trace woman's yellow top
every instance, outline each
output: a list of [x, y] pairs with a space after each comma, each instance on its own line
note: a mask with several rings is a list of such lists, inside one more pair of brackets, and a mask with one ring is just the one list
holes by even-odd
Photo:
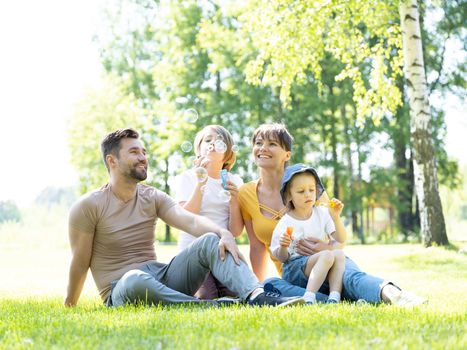
[[[275, 264], [276, 268], [280, 275], [282, 270], [281, 263], [274, 257], [269, 249], [273, 232], [279, 220], [285, 213], [287, 209], [284, 207], [281, 211], [277, 211], [268, 207], [263, 204], [259, 203], [257, 192], [258, 179], [243, 185], [239, 190], [239, 195], [238, 197], [242, 215], [244, 221], [251, 221], [256, 238], [264, 244], [268, 251], [271, 258]], [[271, 213], [272, 217], [267, 217], [262, 214], [261, 210]]]

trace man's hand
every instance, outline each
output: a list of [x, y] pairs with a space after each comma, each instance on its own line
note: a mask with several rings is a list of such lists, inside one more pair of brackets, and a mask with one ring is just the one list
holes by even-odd
[[232, 234], [227, 230], [223, 229], [220, 233], [221, 237], [219, 244], [220, 257], [223, 262], [225, 259], [225, 255], [227, 251], [231, 254], [236, 264], [240, 266], [240, 260], [246, 263], [246, 260], [240, 251], [238, 247]]
[[324, 250], [332, 250], [332, 246], [331, 245], [316, 238], [312, 237], [308, 237], [299, 240], [296, 247], [297, 251], [300, 255], [307, 256], [317, 253]]

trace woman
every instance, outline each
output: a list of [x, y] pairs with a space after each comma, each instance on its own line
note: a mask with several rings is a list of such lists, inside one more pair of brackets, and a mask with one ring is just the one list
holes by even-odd
[[[259, 169], [259, 178], [242, 186], [239, 192], [239, 201], [246, 229], [250, 242], [250, 258], [253, 271], [262, 282], [266, 277], [268, 255], [274, 262], [279, 273], [281, 272], [280, 262], [273, 257], [269, 249], [274, 229], [278, 221], [286, 211], [280, 193], [282, 177], [284, 173], [284, 169], [291, 157], [293, 139], [283, 124], [263, 124], [255, 130], [252, 141], [254, 162]], [[403, 291], [392, 283], [377, 277], [366, 274], [347, 256], [343, 281], [343, 299], [354, 301], [361, 300], [374, 303], [384, 302], [407, 306], [418, 305], [426, 301], [408, 292]], [[343, 245], [339, 242], [333, 241], [329, 244], [314, 238], [309, 238], [298, 241], [297, 250], [300, 254], [307, 256], [323, 250], [341, 249]], [[278, 278], [272, 278], [264, 281], [271, 284], [285, 296], [299, 296], [304, 295], [305, 289], [288, 283]], [[317, 294], [317, 300], [326, 300], [327, 296], [320, 293], [329, 293], [326, 282]], [[329, 199], [325, 192], [322, 197], [323, 202]]]

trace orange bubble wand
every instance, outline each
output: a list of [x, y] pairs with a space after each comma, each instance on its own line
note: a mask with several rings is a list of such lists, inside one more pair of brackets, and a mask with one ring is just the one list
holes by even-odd
[[289, 237], [291, 237], [293, 233], [293, 227], [288, 226], [286, 229], [286, 232]]

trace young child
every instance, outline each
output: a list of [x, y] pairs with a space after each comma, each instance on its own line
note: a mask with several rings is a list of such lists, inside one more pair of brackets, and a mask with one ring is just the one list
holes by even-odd
[[[177, 202], [188, 211], [207, 217], [219, 225], [228, 229], [236, 236], [240, 235], [243, 229], [243, 222], [241, 217], [239, 204], [237, 199], [238, 189], [244, 182], [238, 175], [227, 173], [227, 179], [221, 180], [221, 172], [230, 171], [236, 161], [236, 156], [233, 150], [233, 139], [231, 135], [224, 127], [217, 125], [208, 125], [198, 132], [194, 141], [194, 150], [197, 157], [194, 169], [190, 169], [179, 175], [176, 187], [175, 196]], [[199, 299], [212, 299], [227, 296], [236, 296], [222, 285], [210, 274], [198, 291], [196, 295]], [[197, 238], [186, 232], [181, 232], [179, 237], [178, 246], [181, 251], [186, 248]]]
[[304, 295], [305, 302], [312, 304], [316, 302], [316, 293], [327, 278], [329, 283], [330, 291], [328, 303], [339, 303], [342, 289], [342, 279], [345, 267], [345, 257], [342, 250], [322, 250], [310, 256], [302, 256], [297, 253], [296, 244], [301, 238], [314, 237], [328, 244], [330, 237], [343, 244], [346, 239], [346, 232], [340, 217], [343, 208], [343, 204], [335, 198], [327, 203], [328, 208], [316, 205], [316, 202], [324, 192], [324, 188], [315, 170], [302, 164], [295, 164], [286, 168], [282, 179], [281, 194], [284, 204], [290, 209], [279, 221], [273, 233], [270, 249], [273, 255], [282, 262], [282, 278], [291, 283], [307, 289]]

